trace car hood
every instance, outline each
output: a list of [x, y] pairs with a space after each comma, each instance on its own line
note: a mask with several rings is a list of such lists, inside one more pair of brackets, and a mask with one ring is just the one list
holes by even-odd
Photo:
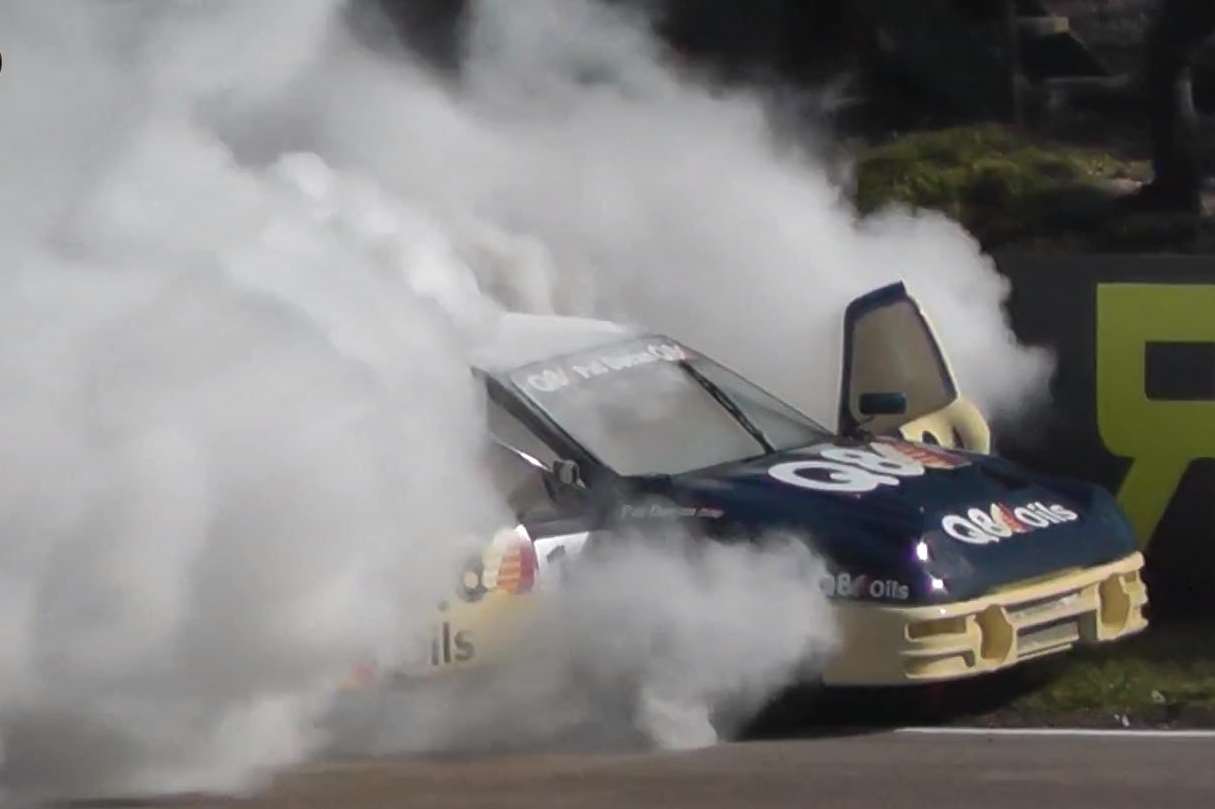
[[897, 582], [912, 600], [931, 602], [976, 597], [1002, 585], [1119, 559], [1136, 549], [1130, 525], [1107, 492], [1090, 484], [1039, 476], [1003, 459], [895, 440], [848, 441], [842, 440], [680, 475], [670, 481], [675, 500], [719, 521], [719, 525], [744, 526], [751, 532], [789, 529], [806, 538], [834, 570]]

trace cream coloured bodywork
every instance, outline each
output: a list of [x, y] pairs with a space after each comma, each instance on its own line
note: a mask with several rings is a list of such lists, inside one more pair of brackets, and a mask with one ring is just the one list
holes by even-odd
[[[835, 686], [889, 686], [957, 680], [1005, 669], [1026, 661], [1066, 651], [1075, 647], [1113, 641], [1140, 632], [1148, 625], [1144, 615], [1148, 595], [1140, 574], [1144, 557], [1136, 552], [1111, 564], [1055, 574], [1038, 581], [1016, 584], [977, 599], [940, 605], [904, 607], [836, 599], [832, 603], [841, 638], [840, 648], [822, 673], [823, 684]], [[535, 618], [536, 593], [514, 595], [494, 589], [474, 603], [453, 599], [441, 605], [427, 661], [394, 674], [396, 678], [417, 679], [481, 667], [508, 659], [519, 647]]]
[[973, 403], [964, 397], [959, 397], [946, 407], [900, 425], [897, 429], [903, 438], [910, 441], [932, 443], [948, 448], [961, 449], [988, 455], [991, 445], [990, 428], [981, 413]]
[[978, 599], [934, 606], [901, 607], [853, 602], [835, 601], [842, 642], [841, 650], [824, 671], [822, 680], [829, 685], [897, 685], [953, 680], [996, 671], [1036, 658], [1065, 651], [1079, 644], [1092, 644], [1115, 640], [1139, 632], [1148, 625], [1143, 613], [1148, 597], [1140, 574], [1144, 561], [1141, 554], [1134, 553], [1111, 564], [1056, 574], [1038, 581], [1014, 585]]
[[[421, 638], [412, 657], [388, 671], [380, 671], [374, 666], [361, 667], [345, 685], [355, 687], [390, 681], [405, 683], [461, 671], [473, 670], [510, 660], [516, 654], [539, 622], [540, 598], [560, 586], [560, 567], [548, 561], [554, 550], [561, 549], [566, 557], [576, 557], [590, 534], [582, 532], [533, 540], [522, 525], [498, 532], [480, 555], [479, 565], [466, 569], [458, 586], [453, 586], [451, 596], [438, 604], [429, 638]], [[536, 561], [530, 575], [521, 575], [524, 564], [518, 552], [526, 546]]]

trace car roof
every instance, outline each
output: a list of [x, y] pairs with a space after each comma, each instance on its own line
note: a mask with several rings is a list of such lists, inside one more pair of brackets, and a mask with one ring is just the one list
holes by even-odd
[[488, 373], [498, 373], [508, 371], [533, 363], [613, 343], [642, 334], [639, 330], [609, 321], [564, 316], [505, 313], [500, 315], [497, 322], [468, 353], [472, 365]]

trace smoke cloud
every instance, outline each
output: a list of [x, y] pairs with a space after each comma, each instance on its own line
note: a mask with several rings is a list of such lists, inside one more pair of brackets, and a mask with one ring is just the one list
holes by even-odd
[[[501, 309], [607, 316], [640, 323], [704, 348], [831, 423], [841, 306], [865, 289], [903, 276], [932, 311], [966, 389], [989, 408], [1015, 408], [1047, 371], [1041, 357], [1016, 345], [998, 307], [1007, 289], [968, 235], [941, 217], [894, 212], [860, 222], [822, 166], [774, 136], [757, 95], [715, 91], [677, 73], [640, 19], [587, 0], [482, 0], [473, 4], [460, 74], [438, 76], [404, 56], [377, 54], [355, 40], [340, 0], [88, 3], [15, 0], [0, 7], [6, 115], [0, 135], [0, 455], [8, 471], [0, 485], [1, 784], [15, 797], [248, 787], [325, 744], [318, 718], [355, 660], [403, 660], [409, 639], [425, 633], [459, 563], [507, 518], [478, 466], [484, 406], [463, 361], [469, 345], [491, 339]], [[580, 588], [560, 638], [598, 679], [645, 682], [651, 735], [682, 705], [692, 714], [729, 693], [753, 703], [831, 645], [822, 600], [784, 552], [726, 549], [692, 565], [669, 555], [615, 560], [599, 585]], [[396, 747], [458, 746], [463, 736], [412, 721]], [[666, 646], [600, 646], [620, 625]], [[800, 616], [759, 635], [750, 630], [765, 614]], [[574, 683], [568, 669], [551, 668], [553, 688]], [[670, 673], [705, 670], [703, 681]]]
[[615, 535], [600, 544], [592, 536], [586, 555], [546, 580], [527, 606], [526, 632], [503, 632], [512, 649], [507, 663], [490, 671], [473, 671], [464, 684], [441, 677], [414, 681], [400, 691], [352, 691], [343, 693], [331, 722], [337, 751], [375, 754], [444, 750], [495, 751], [552, 747], [597, 749], [644, 744], [676, 749], [708, 745], [736, 730], [782, 688], [812, 676], [836, 647], [835, 629], [820, 587], [826, 570], [801, 539], [790, 536], [738, 537], [730, 544], [709, 543], [685, 533], [669, 530], [643, 535]]
[[[340, 97], [317, 102], [323, 151], [353, 161], [375, 160], [380, 176], [426, 200], [441, 217], [465, 230], [460, 242], [496, 257], [475, 265], [485, 287], [506, 290], [513, 308], [604, 316], [640, 323], [696, 345], [789, 399], [828, 425], [835, 422], [842, 308], [856, 295], [904, 279], [932, 315], [966, 393], [994, 417], [1012, 417], [1039, 395], [1052, 366], [1047, 355], [1018, 345], [1001, 308], [1009, 284], [963, 229], [940, 214], [893, 210], [861, 220], [830, 172], [786, 133], [774, 132], [764, 95], [703, 87], [673, 68], [659, 44], [628, 10], [588, 0], [473, 1], [462, 73], [452, 84], [400, 82], [393, 65], [343, 63]], [[386, 122], [380, 110], [401, 110]]]

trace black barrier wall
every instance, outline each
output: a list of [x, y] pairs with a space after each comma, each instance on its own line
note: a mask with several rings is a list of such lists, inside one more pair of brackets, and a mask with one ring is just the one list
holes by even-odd
[[1014, 285], [1009, 305], [1014, 330], [1024, 342], [1052, 347], [1058, 359], [1050, 409], [1030, 431], [1008, 431], [998, 438], [1000, 452], [1041, 470], [1095, 481], [1115, 492], [1135, 526], [1148, 559], [1148, 579], [1155, 618], [1215, 617], [1215, 256], [1070, 256], [998, 255], [997, 264]]

